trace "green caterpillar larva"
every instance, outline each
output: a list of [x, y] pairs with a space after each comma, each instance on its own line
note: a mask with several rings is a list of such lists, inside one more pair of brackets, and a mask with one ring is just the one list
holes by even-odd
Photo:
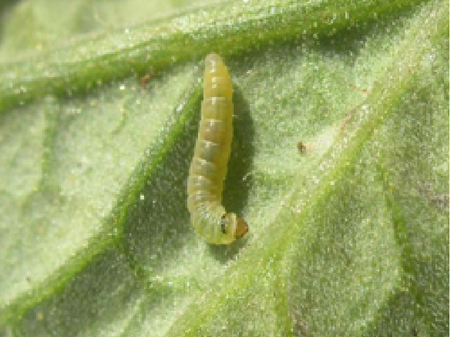
[[207, 56], [205, 62], [203, 97], [199, 130], [194, 153], [190, 168], [187, 186], [188, 198], [188, 206], [191, 216], [191, 221], [196, 230], [209, 244], [229, 244], [241, 237], [249, 230], [245, 221], [233, 213], [227, 213], [221, 204], [223, 184], [227, 169], [233, 131], [232, 124], [233, 109], [232, 96], [232, 84], [228, 70], [219, 55], [212, 53]]

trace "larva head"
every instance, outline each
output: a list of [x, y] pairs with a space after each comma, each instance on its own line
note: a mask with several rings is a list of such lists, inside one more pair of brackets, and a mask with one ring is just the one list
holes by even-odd
[[238, 217], [235, 213], [226, 213], [222, 216], [221, 223], [221, 227], [222, 233], [226, 235], [231, 240], [230, 242], [240, 238], [245, 235], [248, 231], [248, 226], [246, 222], [242, 218]]

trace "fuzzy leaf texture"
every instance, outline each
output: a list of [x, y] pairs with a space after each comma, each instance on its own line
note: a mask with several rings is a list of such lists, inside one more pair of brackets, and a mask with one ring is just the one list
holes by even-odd
[[[136, 0], [120, 1], [88, 1], [31, 0], [3, 2], [0, 12], [0, 337], [81, 336], [307, 336], [447, 336], [449, 332], [449, 206], [449, 1], [394, 0], [231, 1], [169, 2]], [[230, 246], [209, 246], [197, 235], [190, 223], [186, 202], [186, 180], [198, 129], [204, 57], [214, 50], [226, 61], [234, 84], [234, 135], [223, 200], [225, 208], [242, 216], [249, 223], [250, 233]]]

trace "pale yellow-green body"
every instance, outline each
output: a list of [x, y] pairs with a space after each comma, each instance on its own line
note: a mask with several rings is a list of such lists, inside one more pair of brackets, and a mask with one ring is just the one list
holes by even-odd
[[227, 213], [222, 205], [222, 195], [223, 185], [227, 170], [227, 164], [229, 157], [233, 132], [232, 123], [233, 113], [232, 90], [231, 79], [227, 68], [220, 57], [216, 54], [209, 54], [205, 61], [204, 86], [200, 126], [193, 159], [190, 168], [188, 182], [188, 206], [191, 216], [191, 222], [198, 232], [209, 244], [229, 244], [247, 232], [247, 224], [233, 213]]

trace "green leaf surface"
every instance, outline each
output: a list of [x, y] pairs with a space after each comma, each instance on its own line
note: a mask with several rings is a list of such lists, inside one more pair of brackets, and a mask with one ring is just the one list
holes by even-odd
[[[63, 5], [57, 0], [31, 0], [0, 5], [0, 272], [0, 336], [447, 336], [449, 332], [449, 1], [309, 1], [174, 2], [166, 3], [139, 0], [90, 2], [78, 0]], [[234, 83], [234, 135], [224, 194], [224, 207], [243, 216], [251, 227], [248, 235], [229, 246], [209, 246], [191, 227], [186, 202], [186, 181], [197, 133], [202, 90], [201, 76], [204, 58], [211, 50], [221, 54], [228, 66]]]

